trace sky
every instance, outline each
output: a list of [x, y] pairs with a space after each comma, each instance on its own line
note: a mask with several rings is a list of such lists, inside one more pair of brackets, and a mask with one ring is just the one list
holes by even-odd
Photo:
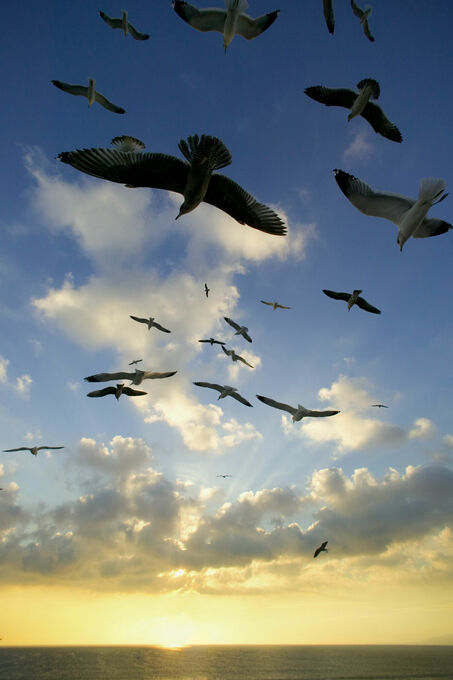
[[[453, 61], [450, 29], [453, 7], [449, 0], [378, 0], [368, 21], [376, 42], [368, 42], [347, 0], [334, 0], [335, 34], [328, 34], [320, 0], [250, 0], [249, 15], [281, 10], [273, 26], [252, 42], [235, 36], [225, 55], [221, 33], [199, 33], [178, 17], [168, 1], [128, 2], [129, 21], [152, 37], [141, 43], [104, 24], [97, 10], [119, 18], [122, 5], [45, 0], [6, 6], [0, 51], [3, 67], [1, 144], [0, 357], [0, 450], [33, 445], [65, 446], [59, 451], [0, 453], [0, 635], [3, 644], [268, 644], [451, 643], [453, 639], [453, 339], [451, 292], [453, 233], [407, 242], [400, 253], [393, 223], [358, 212], [337, 187], [332, 170], [339, 167], [377, 189], [416, 198], [422, 177], [443, 177], [448, 192], [453, 186], [450, 77]], [[160, 190], [132, 189], [85, 175], [56, 159], [61, 151], [109, 146], [112, 138], [125, 133], [143, 140], [147, 151], [180, 156], [178, 141], [196, 133], [217, 136], [231, 152], [232, 164], [221, 171], [279, 214], [288, 226], [288, 236], [272, 236], [244, 226], [207, 203], [175, 221], [183, 196]], [[362, 78], [375, 78], [381, 86], [380, 106], [403, 134], [401, 145], [381, 137], [360, 117], [347, 122], [347, 109], [323, 106], [304, 95], [304, 88], [316, 85], [354, 89]], [[144, 381], [145, 397], [87, 399], [89, 374], [126, 370], [134, 358], [145, 370], [178, 372], [172, 379]], [[100, 92], [127, 111], [121, 116], [54, 88], [51, 79], [86, 85], [91, 76]], [[337, 416], [292, 422], [290, 414], [259, 402], [256, 394], [316, 410], [339, 409]], [[383, 313], [377, 316], [325, 297], [321, 290], [357, 290]], [[195, 380], [233, 385], [254, 408], [194, 385]], [[234, 363], [217, 347], [197, 342], [211, 336], [224, 341], [255, 367]], [[128, 315], [156, 318], [172, 335], [134, 323]], [[451, 196], [428, 213], [452, 223]], [[253, 343], [235, 335], [224, 316], [248, 327]], [[276, 301], [292, 309], [274, 311], [259, 300]], [[313, 559], [314, 549], [328, 540], [328, 551]]]

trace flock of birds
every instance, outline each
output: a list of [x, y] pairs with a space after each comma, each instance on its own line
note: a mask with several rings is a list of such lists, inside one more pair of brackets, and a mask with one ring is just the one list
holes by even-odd
[[[81, 149], [59, 153], [59, 160], [88, 175], [125, 185], [130, 188], [147, 187], [180, 193], [184, 199], [176, 219], [194, 210], [204, 201], [225, 212], [239, 223], [272, 235], [286, 236], [286, 226], [278, 214], [266, 205], [259, 202], [241, 186], [217, 171], [231, 164], [232, 158], [227, 146], [217, 137], [195, 134], [179, 141], [178, 147], [185, 160], [166, 154], [144, 152], [145, 143], [127, 134], [112, 139], [112, 148]], [[426, 178], [420, 180], [418, 197], [414, 199], [393, 193], [374, 190], [363, 181], [340, 169], [334, 169], [334, 176], [339, 188], [355, 208], [366, 215], [384, 218], [394, 223], [398, 230], [397, 243], [401, 251], [407, 239], [436, 236], [448, 231], [453, 226], [440, 219], [426, 218], [430, 207], [446, 199], [444, 179]], [[246, 15], [248, 0], [225, 0], [225, 8], [200, 9], [183, 0], [173, 0], [172, 7], [179, 17], [199, 32], [216, 31], [222, 33], [225, 52], [236, 34], [250, 41], [259, 36], [277, 20], [280, 9], [255, 18]], [[366, 78], [357, 83], [357, 92], [349, 89], [314, 86], [305, 89], [305, 94], [312, 99], [327, 106], [338, 106], [349, 110], [348, 121], [360, 115], [368, 122], [376, 133], [393, 142], [401, 143], [403, 139], [398, 127], [389, 120], [379, 106], [371, 101], [380, 98], [380, 85], [375, 79]], [[71, 84], [58, 80], [50, 81], [58, 88], [66, 93], [87, 98], [89, 107], [96, 102], [112, 113], [125, 114], [125, 109], [113, 103], [95, 89], [95, 78], [89, 78], [88, 86]], [[126, 371], [94, 374], [84, 379], [91, 383], [127, 380], [135, 387], [150, 379], [171, 378], [178, 371], [162, 372], [145, 371], [135, 368], [134, 372]], [[337, 410], [315, 411], [301, 405], [293, 406], [262, 395], [255, 395], [262, 403], [290, 414], [294, 423], [306, 417], [330, 417], [339, 414]], [[128, 13], [124, 9], [120, 18], [112, 18], [100, 10], [99, 15], [107, 25], [139, 41], [148, 40], [150, 36], [137, 30], [128, 20]], [[324, 294], [333, 299], [345, 301], [349, 310], [355, 305], [370, 313], [381, 314], [379, 310], [360, 296], [361, 290], [355, 289], [352, 293], [323, 290]], [[140, 396], [148, 393], [120, 383], [87, 393], [87, 397], [122, 396]], [[235, 387], [207, 382], [193, 382], [197, 386], [217, 391], [220, 399], [231, 397], [248, 407], [253, 406]], [[363, 9], [350, 0], [352, 12], [358, 19], [368, 40], [375, 41], [369, 26], [370, 7]], [[221, 345], [223, 352], [234, 361], [239, 361], [253, 369], [252, 365], [232, 349], [227, 349], [224, 342], [211, 337], [198, 342]], [[328, 30], [333, 35], [335, 26], [333, 0], [323, 0], [323, 11]], [[165, 333], [171, 332], [152, 317], [146, 318], [130, 315], [132, 320]], [[247, 328], [224, 316], [224, 321], [250, 344], [252, 340]], [[60, 449], [65, 447], [35, 446], [9, 449], [5, 452], [28, 451], [36, 456], [41, 449]], [[291, 308], [275, 302], [260, 300], [274, 310]], [[314, 558], [327, 550], [325, 540], [314, 552]], [[137, 365], [143, 359], [134, 359], [129, 365]], [[204, 291], [207, 298], [210, 290], [205, 282]], [[388, 408], [383, 404], [371, 404], [377, 408]], [[218, 477], [229, 478], [231, 474], [219, 474]]]

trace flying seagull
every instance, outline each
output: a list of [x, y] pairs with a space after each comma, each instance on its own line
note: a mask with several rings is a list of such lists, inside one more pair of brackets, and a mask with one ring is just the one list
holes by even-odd
[[161, 379], [170, 377], [176, 374], [178, 371], [166, 372], [160, 372], [143, 371], [136, 368], [134, 373], [127, 372], [105, 373], [92, 375], [84, 378], [85, 381], [90, 382], [103, 382], [113, 380], [131, 380], [130, 384], [139, 385], [146, 379]]
[[232, 477], [232, 475], [230, 474], [220, 474], [216, 475], [216, 477], [220, 477], [225, 478]]
[[314, 558], [316, 558], [320, 553], [321, 552], [326, 551], [324, 552], [328, 552], [328, 550], [326, 547], [328, 541], [324, 541], [315, 551], [314, 554]]
[[368, 39], [373, 42], [375, 40], [370, 31], [368, 23], [368, 18], [372, 12], [372, 8], [368, 6], [363, 10], [357, 6], [354, 0], [351, 0], [351, 7], [354, 13], [359, 19], [362, 26], [365, 34]]
[[3, 451], [5, 452], [28, 451], [32, 454], [32, 455], [37, 456], [39, 451], [43, 449], [50, 450], [62, 449], [65, 447], [61, 446], [48, 446], [43, 445], [43, 446], [26, 447], [22, 447], [6, 450]]
[[154, 321], [155, 317], [144, 318], [138, 317], [131, 315], [130, 314], [130, 318], [138, 322], [142, 323], [147, 324], [148, 329], [149, 331], [152, 327], [156, 327], [159, 330], [166, 333], [170, 333], [171, 331], [165, 328], [161, 325], [158, 323]]
[[341, 190], [352, 204], [361, 212], [367, 215], [385, 218], [395, 223], [398, 228], [397, 242], [401, 251], [406, 240], [411, 237], [416, 238], [430, 237], [442, 234], [451, 229], [452, 225], [440, 219], [427, 219], [426, 216], [431, 206], [444, 200], [449, 193], [443, 193], [445, 189], [445, 183], [443, 179], [427, 178], [420, 180], [418, 199], [414, 200], [403, 195], [387, 192], [379, 192], [375, 191], [363, 181], [341, 170], [335, 169], [334, 172], [336, 181]]
[[334, 33], [335, 23], [333, 7], [333, 0], [323, 0], [323, 5], [324, 17], [329, 31], [332, 35]]
[[117, 136], [112, 139], [111, 143], [115, 148], [116, 150], [128, 153], [137, 152], [142, 152], [145, 148], [145, 144], [140, 140], [136, 138], [129, 135], [124, 135], [120, 136]]
[[233, 362], [238, 361], [240, 361], [245, 364], [251, 368], [255, 368], [253, 366], [247, 362], [244, 358], [238, 355], [233, 349], [229, 350], [222, 346], [222, 348], [224, 352], [227, 356], [230, 356]]
[[381, 408], [388, 408], [388, 406], [381, 404], [373, 404], [370, 406], [374, 407]]
[[227, 343], [221, 341], [215, 340], [215, 339], [211, 337], [212, 338], [198, 340], [198, 342], [203, 343], [210, 343], [211, 347], [214, 344], [219, 344], [219, 345], [223, 346]]
[[299, 404], [297, 408], [287, 404], [279, 402], [267, 397], [256, 395], [259, 400], [268, 405], [289, 412], [292, 416], [293, 422], [299, 421], [305, 417], [322, 417], [333, 416], [339, 413], [341, 411], [334, 410], [320, 411], [316, 411], [308, 409]]
[[270, 302], [262, 300], [261, 301], [262, 303], [266, 305], [272, 306], [272, 307], [274, 311], [278, 308], [285, 309], [291, 309], [291, 307], [285, 306], [282, 305], [277, 302]]
[[102, 397], [111, 394], [115, 396], [118, 401], [120, 397], [123, 394], [130, 396], [137, 396], [146, 395], [147, 392], [136, 390], [127, 386], [123, 384], [117, 384], [116, 387], [112, 386], [107, 387], [100, 390], [92, 391], [85, 396], [92, 397]]
[[235, 34], [239, 34], [245, 39], [250, 40], [260, 35], [276, 20], [280, 10], [274, 11], [254, 19], [243, 12], [248, 8], [248, 0], [225, 0], [226, 9], [216, 8], [199, 9], [183, 0], [173, 0], [172, 4], [175, 11], [183, 20], [196, 29], [203, 32], [210, 31], [217, 31], [223, 33], [223, 42], [225, 53]]
[[192, 384], [199, 386], [213, 389], [219, 391], [220, 395], [218, 399], [224, 398], [230, 396], [247, 406], [252, 407], [252, 404], [237, 392], [237, 388], [229, 386], [222, 386], [222, 385], [205, 382], [195, 382]]
[[371, 78], [367, 78], [360, 81], [357, 85], [358, 94], [352, 90], [343, 88], [335, 89], [329, 88], [322, 86], [315, 86], [306, 88], [305, 93], [311, 98], [328, 106], [338, 106], [350, 109], [348, 117], [348, 121], [357, 116], [361, 115], [371, 125], [375, 132], [392, 141], [397, 142], [402, 142], [402, 135], [396, 126], [388, 120], [381, 108], [368, 100], [373, 99], [378, 99], [380, 95], [380, 87], [377, 81]]
[[132, 361], [127, 365], [132, 365], [137, 364], [143, 361], [142, 359], [137, 359]]
[[231, 154], [223, 143], [217, 138], [205, 135], [193, 135], [179, 142], [179, 148], [187, 161], [159, 153], [126, 153], [113, 149], [105, 148], [85, 149], [60, 153], [58, 157], [62, 162], [70, 164], [78, 170], [99, 178], [123, 184], [129, 187], [146, 187], [162, 189], [183, 194], [184, 201], [176, 218], [192, 211], [203, 201], [208, 203], [227, 213], [240, 223], [270, 234], [286, 235], [286, 228], [280, 217], [266, 205], [259, 203], [240, 186], [225, 176], [212, 172], [231, 164]]
[[95, 81], [93, 78], [89, 78], [89, 83], [88, 87], [80, 85], [74, 85], [57, 80], [50, 81], [58, 88], [72, 95], [87, 97], [89, 106], [91, 106], [95, 101], [108, 110], [118, 114], [122, 114], [126, 113], [124, 109], [115, 105], [97, 91], [95, 89]]
[[122, 10], [122, 18], [112, 18], [110, 17], [102, 11], [99, 11], [99, 14], [104, 21], [110, 26], [114, 29], [122, 29], [126, 37], [128, 33], [136, 40], [141, 40], [141, 41], [149, 39], [149, 35], [144, 33], [138, 32], [131, 23], [127, 22], [128, 14], [126, 10]]
[[360, 290], [354, 290], [352, 294], [343, 292], [337, 292], [323, 289], [323, 293], [327, 295], [327, 296], [336, 300], [342, 300], [347, 302], [348, 306], [348, 312], [351, 308], [355, 304], [365, 311], [375, 314], [381, 314], [381, 311], [367, 302], [365, 299], [359, 296], [362, 291]]
[[251, 343], [253, 341], [248, 333], [248, 328], [244, 326], [241, 326], [228, 317], [224, 317], [224, 320], [231, 326], [236, 330], [235, 335], [241, 335], [245, 338], [244, 339]]
[[207, 283], [204, 284], [204, 285], [206, 297], [208, 297], [209, 292], [210, 290], [207, 285]]

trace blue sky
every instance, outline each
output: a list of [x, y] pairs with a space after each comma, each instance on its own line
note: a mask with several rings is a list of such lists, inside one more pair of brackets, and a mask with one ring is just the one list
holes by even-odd
[[[378, 189], [416, 197], [421, 177], [442, 177], [451, 189], [451, 102], [448, 81], [453, 59], [449, 32], [453, 9], [448, 1], [375, 2], [369, 24], [376, 42], [368, 42], [347, 1], [333, 0], [337, 26], [332, 37], [324, 24], [321, 2], [279, 1], [280, 16], [264, 34], [249, 43], [237, 35], [224, 54], [221, 33], [199, 33], [180, 19], [168, 2], [128, 2], [129, 21], [152, 37], [140, 44], [105, 25], [97, 11], [120, 17], [120, 5], [45, 1], [5, 7], [2, 46], [4, 104], [0, 140], [2, 154], [0, 284], [0, 425], [3, 449], [33, 444], [65, 445], [55, 454], [0, 454], [3, 587], [62, 586], [77, 573], [76, 586], [102, 591], [219, 593], [226, 583], [245, 594], [305, 593], [305, 578], [292, 579], [290, 571], [309, 568], [313, 587], [337, 597], [326, 569], [338, 569], [341, 588], [352, 587], [359, 562], [377, 599], [386, 574], [421, 588], [427, 577], [434, 587], [451, 580], [453, 471], [451, 278], [453, 250], [452, 234], [408, 241], [400, 254], [394, 224], [359, 213], [338, 189], [332, 170], [339, 167]], [[232, 153], [233, 163], [221, 171], [282, 215], [288, 225], [287, 237], [270, 236], [241, 225], [206, 203], [175, 222], [182, 197], [155, 189], [129, 189], [84, 175], [56, 160], [58, 153], [84, 147], [108, 147], [112, 138], [125, 133], [142, 139], [148, 150], [179, 156], [178, 141], [194, 133], [218, 136]], [[400, 145], [379, 137], [361, 117], [348, 122], [346, 109], [322, 106], [303, 94], [312, 85], [352, 88], [366, 76], [380, 82], [380, 105], [404, 136]], [[145, 369], [179, 372], [169, 380], [144, 382], [147, 398], [87, 400], [84, 375], [124, 369], [137, 357]], [[51, 79], [86, 85], [91, 76], [102, 93], [127, 111], [123, 117], [54, 88]], [[312, 409], [338, 408], [338, 417], [292, 423], [286, 415], [255, 400], [256, 393]], [[377, 317], [323, 296], [322, 288], [343, 291], [357, 289], [383, 313]], [[254, 405], [252, 409], [191, 384], [195, 380], [234, 385]], [[221, 338], [256, 367], [235, 366], [218, 348], [196, 342], [210, 336]], [[140, 568], [124, 567], [124, 551], [131, 549], [139, 566], [151, 550], [160, 554], [147, 582]], [[168, 336], [134, 323], [128, 315], [152, 316], [173, 331]], [[224, 315], [248, 326], [253, 344], [234, 337]], [[321, 540], [329, 540], [330, 552], [313, 573], [312, 552]], [[450, 197], [429, 214], [452, 222]], [[269, 0], [249, 3], [251, 16], [278, 8]], [[163, 576], [177, 569], [183, 569], [177, 589]], [[273, 311], [259, 300], [277, 300], [292, 309]], [[397, 545], [404, 539], [413, 558], [397, 557]], [[134, 549], [120, 543], [128, 540], [125, 527], [133, 527]], [[55, 545], [56, 536], [67, 536], [67, 554]], [[421, 638], [430, 638], [430, 604]], [[92, 525], [80, 512], [92, 503]], [[170, 543], [184, 558], [161, 549]], [[283, 561], [280, 578], [269, 576]], [[388, 409], [372, 409], [371, 403], [387, 403]], [[449, 632], [440, 622], [435, 634]], [[205, 299], [205, 280], [212, 291]]]

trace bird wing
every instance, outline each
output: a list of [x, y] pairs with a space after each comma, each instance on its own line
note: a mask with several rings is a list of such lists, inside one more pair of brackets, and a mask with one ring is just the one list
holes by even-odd
[[136, 40], [141, 40], [141, 41], [149, 39], [150, 35], [148, 34], [142, 33], [136, 30], [134, 26], [130, 23], [128, 21], [128, 31], [132, 37]]
[[340, 106], [351, 109], [358, 95], [354, 91], [343, 88], [329, 88], [322, 86], [313, 86], [305, 89], [304, 91], [306, 95], [315, 100], [328, 106]]
[[222, 349], [227, 356], [231, 356], [233, 352], [233, 350], [230, 350], [226, 349], [224, 345], [222, 345]]
[[131, 315], [129, 315], [131, 319], [132, 319], [138, 322], [148, 324], [149, 320], [149, 319], [142, 318]]
[[242, 334], [242, 335], [244, 338], [246, 340], [251, 343], [252, 341], [251, 337], [250, 336], [247, 332], [244, 331]]
[[235, 322], [231, 319], [227, 317], [224, 317], [224, 320], [231, 326], [236, 330], [239, 330], [241, 327]]
[[374, 36], [371, 33], [369, 27], [368, 20], [365, 20], [364, 24], [363, 22], [363, 26], [364, 32], [366, 36], [370, 41], [374, 42], [375, 40]]
[[30, 451], [30, 447], [20, 447], [16, 448], [7, 450], [3, 450], [3, 452], [8, 452], [25, 451]]
[[247, 406], [252, 407], [252, 405], [250, 402], [237, 392], [232, 392], [228, 395], [230, 396]]
[[254, 366], [253, 366], [249, 363], [242, 357], [241, 356], [237, 356], [237, 360], [241, 361], [243, 363], [252, 368], [254, 368]]
[[402, 136], [398, 128], [394, 124], [389, 121], [379, 106], [371, 102], [368, 102], [363, 110], [361, 114], [373, 128], [378, 133], [394, 142], [402, 142]]
[[323, 0], [323, 5], [324, 17], [329, 31], [332, 35], [334, 33], [335, 21], [334, 17], [333, 4], [332, 0]]
[[199, 386], [214, 389], [220, 392], [222, 392], [224, 388], [222, 385], [205, 382], [195, 382], [192, 384]]
[[143, 379], [162, 379], [170, 377], [176, 374], [177, 372], [178, 371], [174, 371], [170, 372], [145, 372]]
[[338, 300], [343, 300], [347, 302], [351, 296], [351, 294], [349, 293], [341, 292], [337, 292], [329, 290], [323, 289], [323, 293], [330, 297], [331, 298]]
[[254, 19], [246, 14], [244, 13], [239, 14], [236, 26], [236, 33], [248, 40], [255, 38], [269, 28], [277, 18], [280, 10], [276, 10], [261, 16]]
[[166, 333], [170, 333], [171, 331], [168, 329], [167, 329], [160, 324], [156, 322], [153, 322], [153, 327], [155, 327], [161, 331]]
[[358, 7], [354, 1], [355, 0], [351, 0], [351, 7], [353, 11], [354, 14], [361, 19], [361, 18], [363, 14], [364, 13], [362, 9]]
[[261, 301], [262, 303], [266, 305], [273, 306], [273, 303], [271, 302], [266, 301], [262, 300]]
[[277, 306], [278, 308], [287, 309], [291, 309], [291, 307], [282, 305], [278, 303], [277, 302]]
[[442, 220], [434, 218], [430, 218], [428, 219], [424, 219], [422, 223], [416, 230], [412, 235], [415, 238], [420, 238], [436, 236], [445, 233], [451, 229], [453, 229], [452, 225]]
[[341, 412], [337, 410], [318, 411], [314, 410], [306, 409], [306, 412], [304, 412], [304, 418], [305, 416], [312, 417], [326, 417], [335, 415]]
[[119, 114], [123, 114], [126, 112], [123, 108], [119, 107], [110, 101], [104, 96], [97, 91], [95, 93], [95, 101], [101, 105], [108, 110]]
[[58, 159], [82, 172], [100, 178], [134, 187], [146, 187], [162, 189], [183, 193], [188, 174], [189, 166], [183, 161], [175, 157], [158, 153], [124, 152], [108, 148], [92, 148], [59, 153]]
[[124, 386], [122, 393], [127, 395], [130, 396], [138, 396], [145, 395], [148, 393], [143, 391], [134, 389], [126, 386], [125, 388]]
[[288, 412], [293, 415], [297, 412], [297, 409], [287, 404], [275, 401], [273, 399], [258, 395], [256, 395], [259, 400], [268, 405]]
[[87, 97], [88, 91], [88, 87], [80, 85], [74, 85], [61, 81], [55, 80], [50, 81], [58, 88], [67, 93], [78, 96], [83, 96]]
[[374, 404], [370, 406], [374, 407], [383, 408], [388, 408], [388, 406], [381, 404]]
[[182, 0], [174, 0], [173, 7], [176, 13], [186, 22], [196, 29], [203, 32], [210, 31], [218, 31], [223, 33], [224, 26], [226, 15], [226, 11], [222, 9], [212, 8], [201, 10]]
[[118, 372], [116, 373], [107, 373], [95, 374], [84, 378], [85, 381], [90, 382], [103, 382], [113, 380], [132, 380], [136, 373], [124, 372]]
[[369, 303], [363, 298], [359, 296], [356, 301], [356, 304], [362, 309], [369, 312], [376, 314], [381, 314], [381, 311]]
[[99, 11], [99, 14], [104, 21], [110, 26], [115, 29], [118, 28], [122, 28], [122, 19], [118, 18], [112, 18], [110, 17], [102, 11]]
[[283, 221], [272, 209], [265, 205], [257, 202], [254, 198], [239, 185], [222, 174], [215, 174], [211, 176], [207, 192], [203, 200], [225, 212], [240, 223], [270, 234], [281, 235], [286, 235], [286, 227]]
[[63, 446], [47, 446], [43, 445], [43, 446], [36, 447], [38, 451], [44, 449], [54, 450], [66, 448]]
[[102, 389], [90, 392], [85, 396], [92, 397], [102, 397], [111, 394], [115, 394], [117, 389], [113, 386], [109, 386]]
[[367, 215], [381, 217], [389, 220], [398, 225], [406, 212], [410, 209], [415, 202], [414, 200], [404, 196], [388, 192], [377, 192], [364, 182], [357, 178], [341, 170], [334, 169], [335, 179], [339, 187], [351, 203], [361, 212]]

